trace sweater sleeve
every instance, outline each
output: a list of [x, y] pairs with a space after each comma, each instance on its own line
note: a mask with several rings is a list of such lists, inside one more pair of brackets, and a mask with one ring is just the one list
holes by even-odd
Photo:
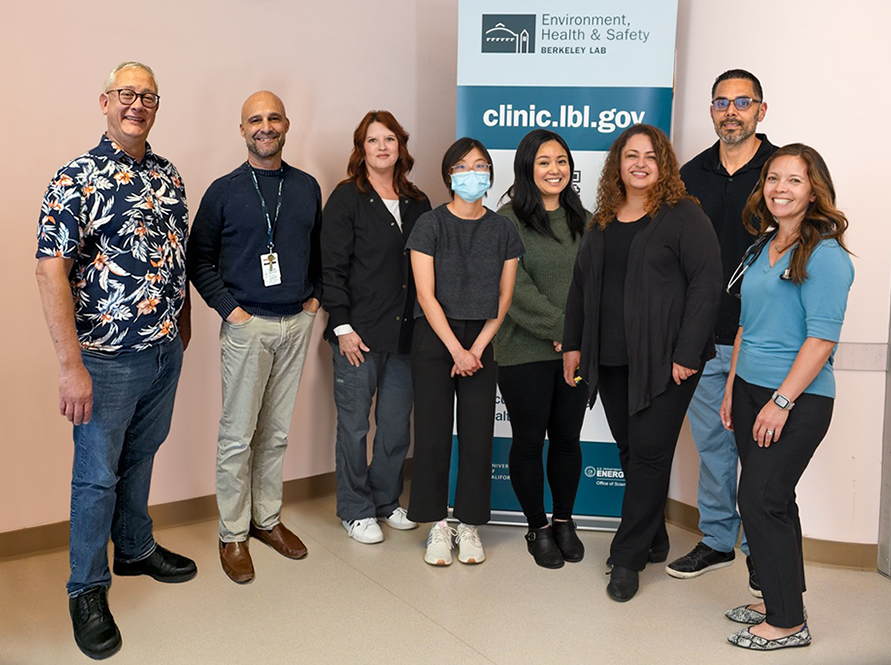
[[574, 267], [572, 279], [567, 298], [562, 346], [564, 352], [581, 350], [584, 324], [584, 293], [585, 269], [589, 254], [592, 234], [587, 232], [581, 243]]
[[713, 329], [719, 308], [723, 276], [719, 245], [713, 228], [708, 218], [698, 205], [683, 201], [676, 209], [676, 213], [684, 216], [679, 222], [682, 226], [678, 240], [678, 253], [681, 266], [687, 281], [687, 287], [683, 317], [677, 343], [672, 354], [672, 361], [686, 368], [696, 368], [700, 365], [704, 347]]
[[227, 186], [225, 182], [219, 180], [211, 184], [205, 193], [194, 219], [187, 247], [187, 268], [189, 278], [204, 301], [224, 319], [239, 305], [223, 281], [219, 267], [219, 262]]
[[548, 299], [539, 289], [526, 270], [524, 264], [524, 257], [521, 257], [518, 266], [512, 302], [509, 312], [509, 317], [519, 326], [539, 338], [551, 341], [560, 341], [563, 337], [563, 312], [552, 304]]
[[313, 226], [310, 236], [310, 254], [308, 270], [308, 278], [313, 288], [312, 297], [321, 301], [323, 294], [323, 273], [321, 251], [322, 212], [321, 191], [317, 182], [313, 179], [315, 199], [315, 217]]
[[331, 194], [324, 208], [321, 234], [322, 252], [323, 293], [322, 304], [329, 314], [331, 327], [335, 327], [350, 323], [351, 307], [351, 298], [349, 290], [349, 271], [354, 249], [354, 222], [356, 211], [348, 203], [348, 192], [345, 187], [339, 187]]

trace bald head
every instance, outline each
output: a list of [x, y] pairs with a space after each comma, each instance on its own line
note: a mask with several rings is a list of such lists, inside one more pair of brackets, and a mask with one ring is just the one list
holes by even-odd
[[270, 91], [258, 91], [250, 96], [243, 104], [240, 129], [249, 151], [248, 160], [252, 166], [266, 170], [273, 170], [281, 167], [281, 155], [289, 125], [283, 101]]

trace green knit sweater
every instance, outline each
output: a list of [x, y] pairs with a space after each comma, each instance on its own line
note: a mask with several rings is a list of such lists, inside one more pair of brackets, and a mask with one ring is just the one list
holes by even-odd
[[572, 239], [563, 208], [548, 212], [551, 228], [560, 242], [541, 235], [518, 220], [511, 205], [506, 205], [498, 211], [516, 224], [525, 248], [525, 254], [520, 257], [511, 306], [494, 340], [495, 358], [501, 366], [559, 359], [563, 356], [555, 351], [553, 341], [562, 341], [566, 300], [572, 278], [574, 265], [581, 238]]

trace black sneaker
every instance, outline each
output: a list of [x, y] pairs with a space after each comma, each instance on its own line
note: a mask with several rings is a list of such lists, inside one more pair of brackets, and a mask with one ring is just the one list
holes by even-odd
[[746, 557], [746, 562], [748, 570], [748, 587], [751, 594], [758, 598], [763, 598], [760, 582], [759, 581], [750, 555]]
[[731, 565], [735, 557], [735, 551], [721, 552], [715, 550], [700, 541], [688, 554], [667, 565], [666, 572], [673, 577], [683, 579], [695, 577], [707, 572]]
[[121, 636], [109, 608], [107, 598], [108, 587], [100, 586], [91, 588], [79, 596], [69, 599], [69, 610], [72, 622], [75, 641], [82, 652], [93, 659], [105, 659], [117, 653], [122, 644]]

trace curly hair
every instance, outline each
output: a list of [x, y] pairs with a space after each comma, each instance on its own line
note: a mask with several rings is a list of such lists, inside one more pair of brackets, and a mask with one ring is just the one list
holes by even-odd
[[672, 206], [685, 199], [699, 203], [697, 199], [688, 193], [680, 176], [678, 161], [669, 140], [663, 132], [654, 126], [639, 123], [628, 128], [617, 138], [610, 148], [601, 173], [596, 206], [589, 228], [595, 225], [604, 230], [614, 219], [618, 209], [625, 200], [626, 194], [625, 187], [621, 177], [622, 152], [630, 138], [642, 133], [651, 139], [658, 169], [658, 181], [648, 190], [645, 208], [646, 215], [652, 216], [662, 204]]
[[372, 110], [367, 113], [354, 130], [353, 139], [353, 148], [347, 167], [347, 178], [338, 184], [354, 183], [360, 191], [366, 194], [370, 194], [372, 189], [368, 177], [364, 144], [370, 125], [376, 122], [381, 123], [396, 135], [399, 146], [399, 153], [397, 161], [394, 167], [393, 180], [394, 189], [398, 194], [407, 196], [414, 199], [423, 199], [424, 195], [407, 177], [413, 166], [414, 160], [406, 147], [410, 136], [390, 112], [385, 110]]
[[811, 147], [798, 142], [781, 147], [771, 155], [763, 167], [757, 187], [750, 196], [743, 211], [743, 222], [748, 231], [761, 237], [774, 231], [778, 225], [768, 208], [763, 192], [765, 183], [773, 163], [779, 157], [798, 157], [806, 163], [807, 175], [815, 200], [808, 205], [799, 228], [797, 244], [790, 258], [790, 276], [793, 283], [800, 285], [808, 278], [807, 267], [810, 256], [823, 239], [834, 239], [846, 252], [850, 253], [844, 242], [844, 234], [848, 227], [847, 217], [836, 206], [836, 192], [827, 166], [821, 155]]

